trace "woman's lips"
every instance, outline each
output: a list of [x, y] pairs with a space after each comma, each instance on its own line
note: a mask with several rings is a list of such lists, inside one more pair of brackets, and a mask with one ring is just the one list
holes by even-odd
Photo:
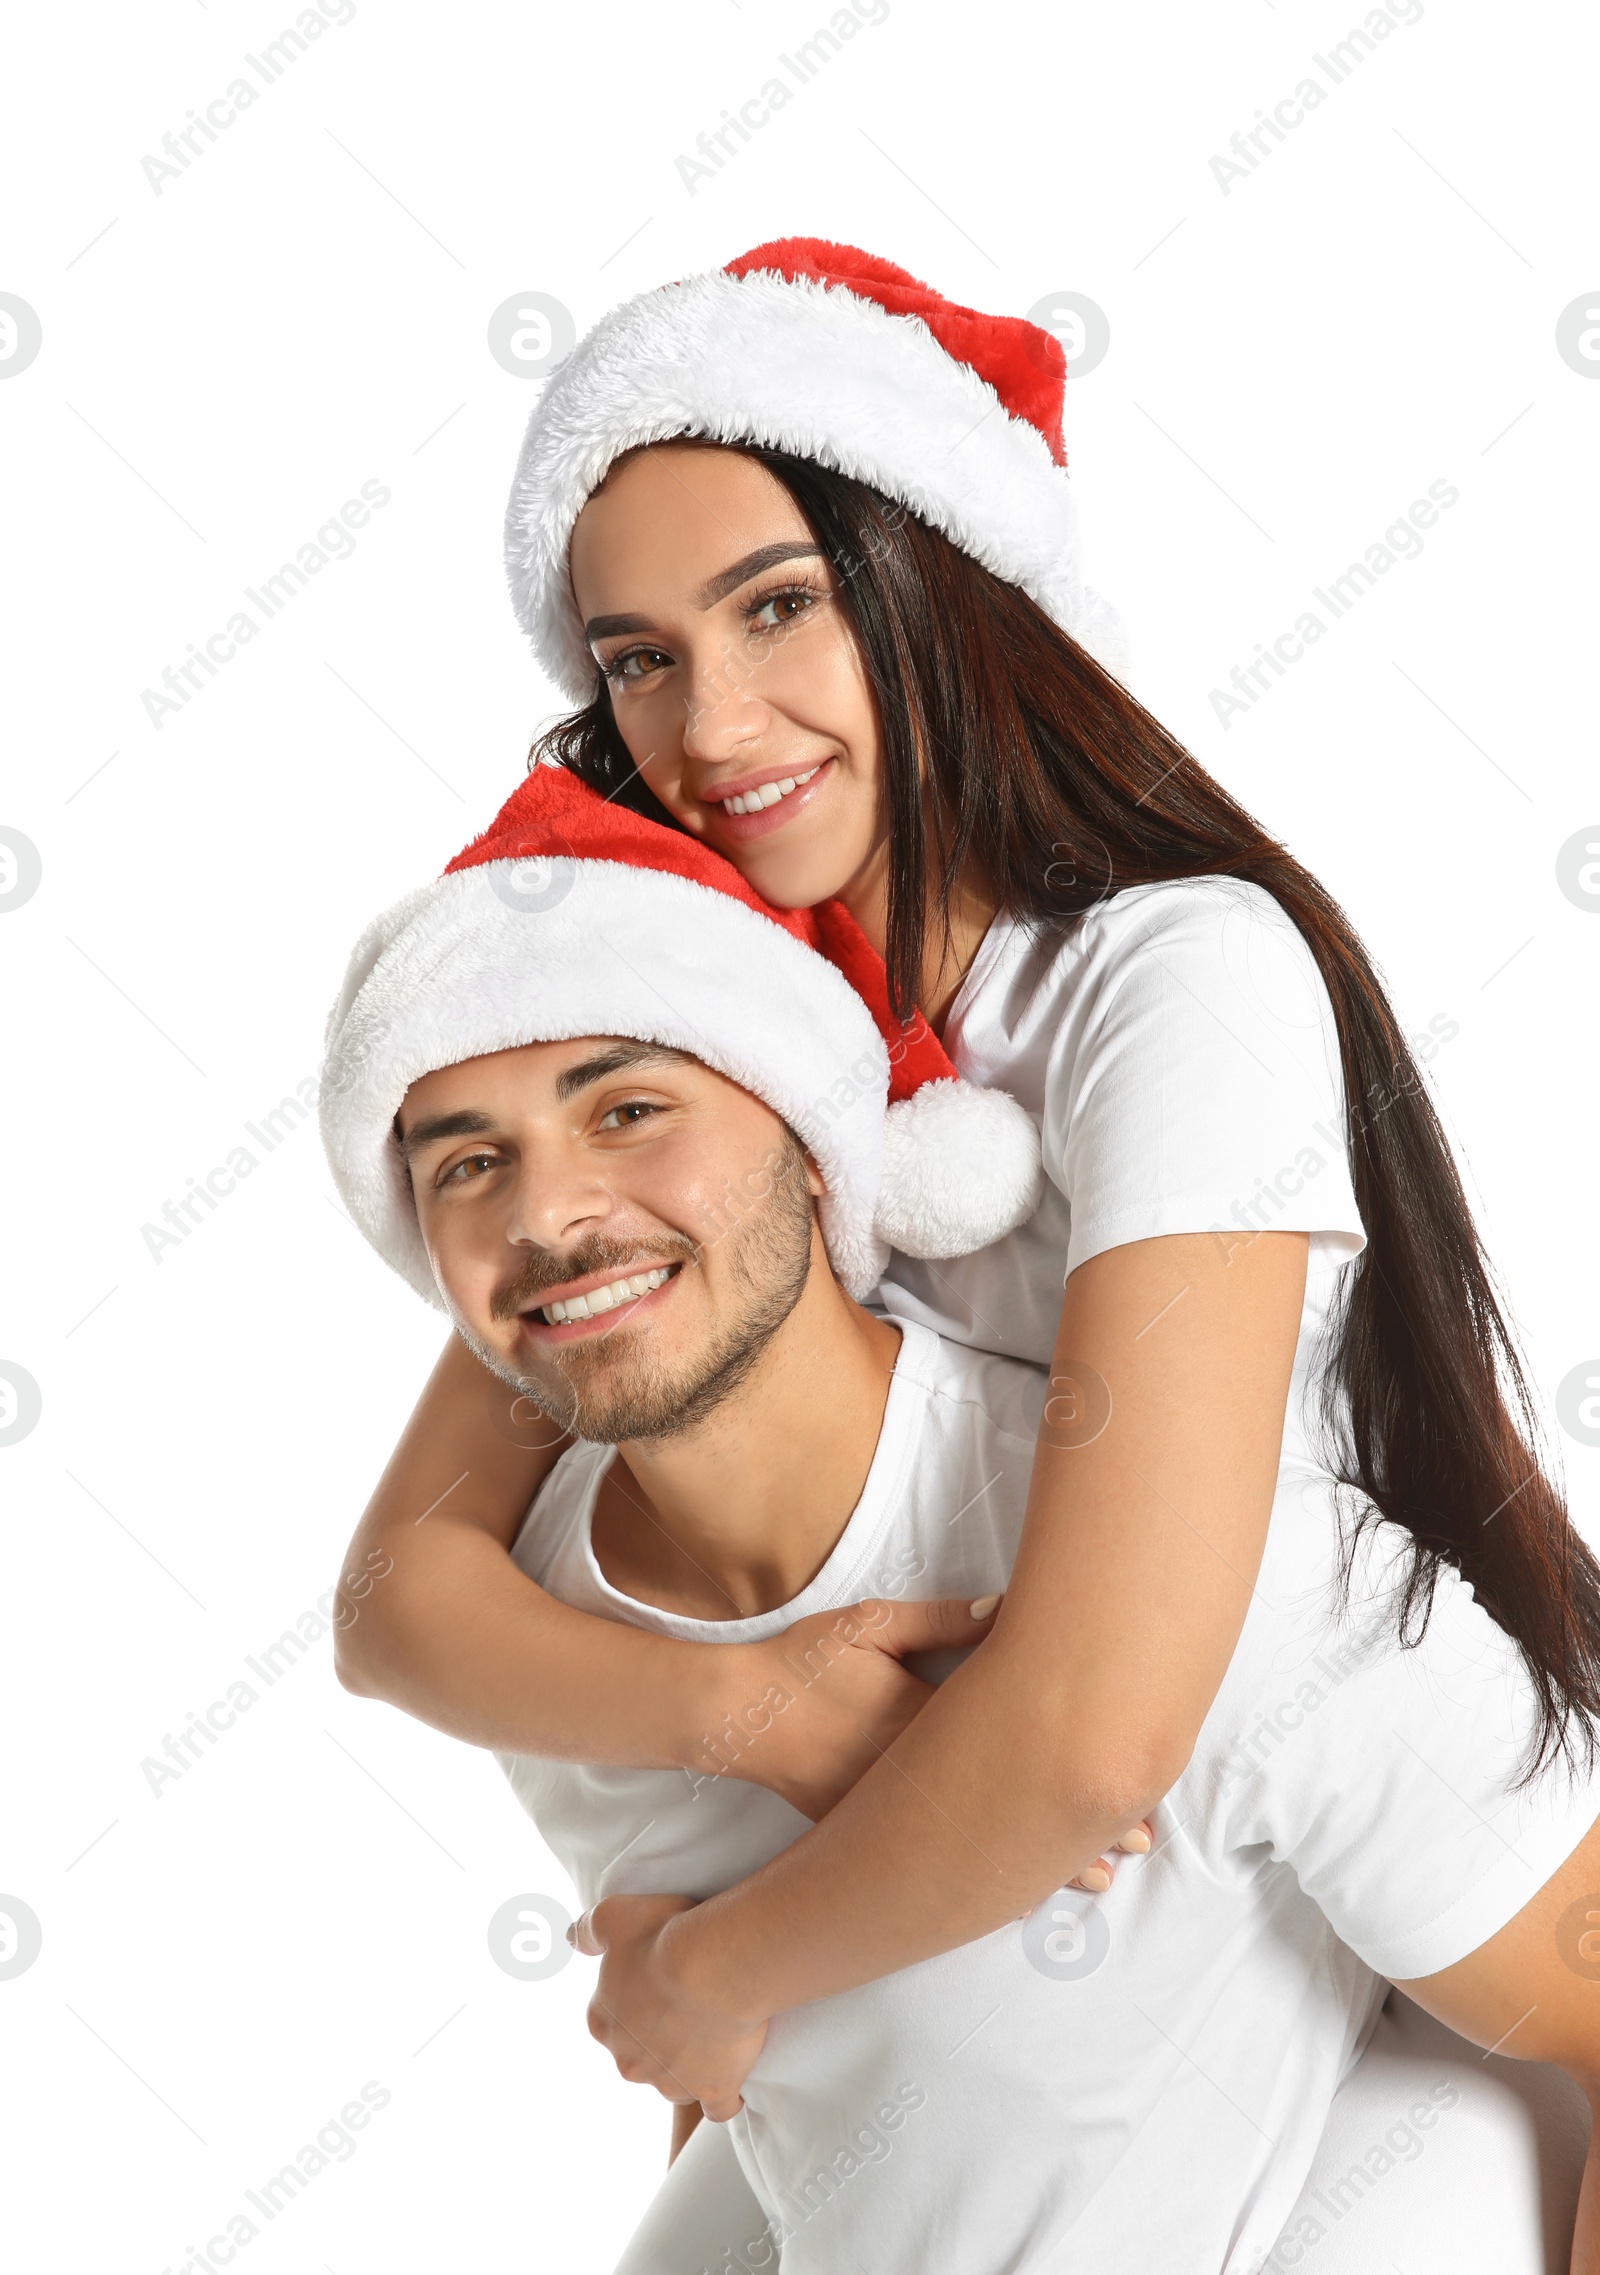
[[706, 799], [712, 817], [716, 835], [739, 844], [745, 844], [773, 833], [813, 801], [830, 776], [834, 760], [830, 758], [818, 763], [810, 779], [779, 799], [777, 803], [754, 813], [729, 814], [721, 800]]

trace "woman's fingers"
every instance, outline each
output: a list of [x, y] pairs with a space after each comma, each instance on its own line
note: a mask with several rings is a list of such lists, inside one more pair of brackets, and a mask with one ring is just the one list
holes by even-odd
[[860, 1630], [848, 1639], [900, 1658], [909, 1653], [973, 1647], [989, 1633], [1002, 1597], [992, 1595], [975, 1600], [950, 1598], [903, 1602], [881, 1599], [869, 1600], [840, 1615]]
[[[1101, 1856], [1067, 1885], [1095, 1894], [1103, 1894], [1112, 1886], [1114, 1860]], [[1142, 1855], [1149, 1854], [1153, 1846], [1153, 1832], [1148, 1820], [1142, 1820], [1116, 1843], [1116, 1852]]]
[[593, 1909], [591, 1908], [569, 1926], [566, 1932], [566, 1939], [575, 1950], [586, 1956], [597, 1957], [602, 1955], [604, 1947], [595, 1935], [593, 1927]]

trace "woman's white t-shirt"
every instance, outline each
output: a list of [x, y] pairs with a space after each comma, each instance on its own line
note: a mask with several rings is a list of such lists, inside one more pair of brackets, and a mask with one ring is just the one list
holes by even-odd
[[1066, 1276], [1100, 1251], [1156, 1235], [1210, 1232], [1226, 1247], [1275, 1228], [1311, 1234], [1307, 1285], [1286, 1427], [1285, 1458], [1309, 1459], [1317, 1442], [1314, 1401], [1318, 1340], [1341, 1276], [1366, 1242], [1347, 1163], [1345, 1103], [1338, 1038], [1326, 989], [1305, 938], [1269, 894], [1251, 883], [1213, 876], [1121, 891], [1047, 940], [1005, 916], [993, 922], [947, 1017], [943, 1041], [960, 1075], [1011, 1094], [1040, 1122], [1047, 1186], [1037, 1215], [1006, 1238], [969, 1257], [928, 1263], [894, 1253], [883, 1286], [889, 1308], [970, 1345], [1048, 1365], [1053, 1351]]

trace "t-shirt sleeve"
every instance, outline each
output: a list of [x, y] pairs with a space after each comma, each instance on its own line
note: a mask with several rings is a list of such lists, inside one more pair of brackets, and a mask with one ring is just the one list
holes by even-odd
[[1365, 1238], [1349, 1173], [1338, 1037], [1327, 992], [1307, 942], [1269, 894], [1247, 882], [1207, 879], [1126, 894], [1085, 920], [1070, 1011], [1054, 1041], [1046, 1074], [1043, 1140], [1046, 1171], [1071, 1204], [1067, 1271], [1105, 1249], [1161, 1234], [1213, 1231], [1236, 1240], [1272, 1228], [1309, 1232], [1324, 1262], [1342, 1262], [1361, 1251]]
[[[1454, 1571], [1442, 1573], [1422, 1643], [1403, 1648], [1384, 1587], [1371, 1587], [1371, 1548], [1357, 1561], [1357, 1598], [1369, 1606], [1360, 1621], [1307, 1654], [1289, 1654], [1240, 1720], [1221, 1782], [1226, 1846], [1238, 1854], [1264, 1849], [1289, 1868], [1344, 1942], [1380, 1975], [1401, 1980], [1425, 1978], [1477, 1950], [1529, 1903], [1600, 1819], [1600, 1770], [1555, 1763], [1517, 1790], [1536, 1725], [1536, 1692], [1516, 1647]], [[1377, 1528], [1389, 1586], [1400, 1571], [1405, 1536], [1388, 1524]]]

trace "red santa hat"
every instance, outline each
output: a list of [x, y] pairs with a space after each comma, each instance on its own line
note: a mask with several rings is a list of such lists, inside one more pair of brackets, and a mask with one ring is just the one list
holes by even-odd
[[575, 519], [616, 458], [637, 445], [689, 435], [780, 449], [860, 479], [915, 513], [1000, 577], [1019, 586], [1110, 670], [1125, 671], [1125, 647], [1116, 617], [1082, 579], [1077, 515], [1061, 435], [1066, 360], [1054, 335], [1022, 319], [984, 314], [947, 300], [891, 262], [827, 241], [791, 237], [759, 246], [724, 267], [636, 296], [597, 323], [546, 383], [526, 434], [506, 519], [506, 559], [514, 606], [542, 668], [572, 702], [591, 700], [597, 679], [571, 594], [566, 553]]
[[904, 1027], [891, 1016], [884, 964], [841, 903], [793, 913], [768, 907], [730, 863], [696, 839], [615, 806], [560, 767], [538, 766], [445, 873], [377, 918], [356, 946], [328, 1025], [320, 1107], [323, 1139], [336, 1185], [359, 1229], [410, 1284], [442, 1308], [393, 1125], [408, 1086], [432, 1070], [528, 1043], [614, 1035], [683, 1049], [763, 1100], [787, 1123], [814, 1159], [827, 1188], [819, 1212], [830, 1259], [843, 1286], [860, 1298], [878, 1282], [891, 1246], [924, 1258], [966, 1254], [1003, 1236], [1035, 1211], [1043, 1182], [1038, 1126], [1012, 1098], [962, 1081], [920, 1013]]

